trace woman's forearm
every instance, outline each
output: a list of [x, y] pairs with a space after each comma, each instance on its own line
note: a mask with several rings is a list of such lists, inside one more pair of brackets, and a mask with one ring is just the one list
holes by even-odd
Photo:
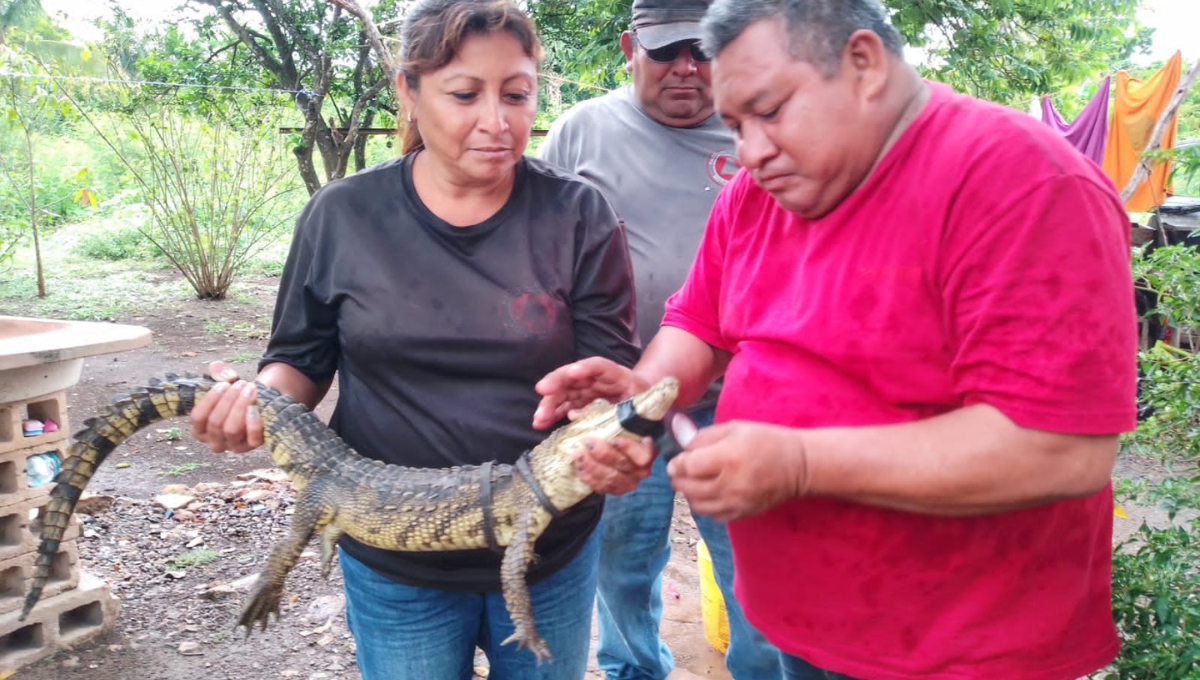
[[303, 404], [311, 410], [323, 399], [332, 383], [332, 379], [324, 381], [320, 384], [316, 383], [291, 365], [280, 362], [267, 364], [259, 373], [255, 381], [273, 388]]

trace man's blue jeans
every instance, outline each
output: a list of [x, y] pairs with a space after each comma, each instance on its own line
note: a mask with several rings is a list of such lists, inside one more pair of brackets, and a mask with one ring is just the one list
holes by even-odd
[[501, 594], [451, 592], [408, 586], [382, 576], [340, 550], [339, 555], [347, 601], [347, 621], [356, 643], [356, 658], [363, 680], [470, 680], [473, 676], [473, 662], [476, 646], [482, 649], [490, 661], [490, 680], [583, 680], [587, 667], [600, 538], [597, 530], [578, 555], [560, 571], [529, 588], [537, 630], [549, 646], [553, 658], [540, 664], [528, 649], [518, 650], [516, 643], [500, 645], [514, 631]]
[[[676, 496], [666, 472], [666, 462], [660, 457], [654, 464], [651, 476], [641, 482], [636, 490], [623, 496], [607, 496], [601, 528], [603, 535], [597, 596], [599, 635], [597, 661], [607, 680], [663, 680], [675, 668], [672, 654], [660, 637], [662, 572], [670, 557], [669, 531]], [[716, 580], [725, 602], [729, 623], [730, 643], [726, 655], [726, 666], [734, 680], [781, 680], [780, 653], [746, 621], [733, 595], [733, 567], [732, 552], [724, 525], [706, 516], [693, 514], [695, 523], [711, 555]], [[692, 414], [700, 426], [712, 424], [712, 412]]]
[[855, 680], [848, 676], [821, 669], [796, 656], [784, 654], [782, 659], [784, 674], [784, 680]]

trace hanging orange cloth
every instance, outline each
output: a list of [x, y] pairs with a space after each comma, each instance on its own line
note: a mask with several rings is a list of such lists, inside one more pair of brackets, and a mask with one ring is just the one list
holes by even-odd
[[[1133, 79], [1124, 71], [1116, 73], [1115, 97], [1102, 168], [1121, 192], [1132, 178], [1138, 161], [1149, 142], [1153, 129], [1167, 106], [1182, 76], [1182, 55], [1177, 51], [1160, 70], [1145, 81]], [[1134, 212], [1146, 212], [1160, 205], [1168, 196], [1169, 163], [1156, 165], [1148, 179], [1140, 185], [1125, 206], [1127, 210]], [[1162, 139], [1161, 149], [1173, 149], [1176, 141], [1177, 119], [1173, 116]]]

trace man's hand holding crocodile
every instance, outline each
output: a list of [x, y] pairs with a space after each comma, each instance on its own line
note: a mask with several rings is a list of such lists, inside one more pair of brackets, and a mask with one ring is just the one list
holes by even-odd
[[[572, 417], [597, 398], [615, 403], [643, 391], [665, 376], [672, 376], [679, 380], [679, 396], [674, 403], [677, 408], [685, 408], [695, 402], [715, 379], [722, 374], [729, 359], [728, 353], [710, 346], [689, 333], [673, 327], [663, 327], [632, 370], [609, 360], [596, 357], [577, 361], [552, 371], [536, 384], [535, 389], [543, 397], [534, 415], [533, 426], [539, 429], [548, 429], [565, 417]], [[631, 444], [622, 451], [602, 442], [596, 442], [576, 458], [580, 478], [601, 494], [620, 495], [632, 491], [640, 481], [649, 475], [655, 454], [652, 446]]]
[[[594, 400], [601, 399], [614, 403], [628, 398], [639, 391], [639, 382], [633, 371], [607, 359], [595, 357], [565, 365], [547, 375], [534, 387], [543, 397], [534, 415], [533, 426], [539, 429], [550, 429], [564, 417], [573, 419]], [[635, 489], [640, 481], [648, 476], [655, 457], [653, 446], [647, 438], [639, 444], [623, 440], [610, 444], [600, 441], [589, 442], [574, 459], [579, 478], [599, 493], [613, 495], [625, 494]]]

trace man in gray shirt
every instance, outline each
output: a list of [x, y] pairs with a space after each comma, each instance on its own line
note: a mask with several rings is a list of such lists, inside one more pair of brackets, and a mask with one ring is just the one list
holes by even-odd
[[[708, 59], [699, 48], [699, 22], [711, 0], [633, 0], [632, 29], [620, 37], [633, 84], [574, 106], [554, 123], [538, 154], [544, 159], [580, 175], [597, 185], [626, 225], [636, 281], [638, 328], [644, 347], [659, 329], [666, 299], [681, 286], [691, 266], [716, 195], [738, 170], [732, 134], [714, 114]], [[658, 633], [662, 610], [661, 575], [670, 555], [669, 533], [675, 495], [660, 458], [651, 474], [632, 494], [606, 498], [598, 589], [599, 665], [609, 680], [664, 680], [673, 669], [674, 659]], [[776, 680], [782, 676], [778, 651], [747, 623], [733, 594], [733, 558], [724, 526], [706, 516], [693, 516], [712, 557], [715, 577], [726, 603], [730, 637], [725, 663], [735, 680]], [[718, 390], [716, 386], [693, 408], [692, 415], [702, 426], [711, 423]]]

